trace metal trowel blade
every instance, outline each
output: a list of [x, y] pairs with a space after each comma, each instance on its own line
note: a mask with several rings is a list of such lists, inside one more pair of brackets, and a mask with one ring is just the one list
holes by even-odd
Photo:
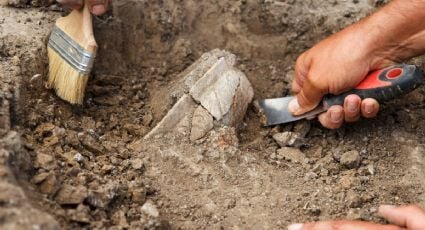
[[299, 120], [306, 118], [311, 118], [327, 110], [321, 105], [320, 105], [311, 111], [299, 116], [295, 116], [290, 113], [288, 109], [288, 103], [296, 97], [290, 96], [288, 97], [283, 97], [279, 98], [267, 99], [259, 101], [259, 104], [261, 108], [260, 112], [262, 113], [262, 123], [267, 126], [275, 125], [280, 124], [291, 122]]

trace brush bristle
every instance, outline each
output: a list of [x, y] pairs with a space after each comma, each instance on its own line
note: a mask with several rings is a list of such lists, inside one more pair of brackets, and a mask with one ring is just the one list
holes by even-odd
[[69, 64], [58, 54], [52, 48], [48, 47], [49, 69], [48, 85], [50, 88], [54, 88], [58, 96], [63, 99], [73, 104], [82, 104], [85, 90], [88, 79], [88, 75], [82, 74], [76, 70]]

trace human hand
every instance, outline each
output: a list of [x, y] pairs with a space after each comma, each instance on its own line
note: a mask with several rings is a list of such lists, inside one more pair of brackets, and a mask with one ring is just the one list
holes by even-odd
[[421, 230], [425, 229], [425, 211], [419, 207], [413, 206], [409, 206], [397, 207], [386, 205], [384, 205], [379, 208], [378, 214], [383, 217], [391, 223], [390, 225], [377, 224], [359, 221], [329, 221], [312, 223], [300, 224], [295, 224], [288, 226], [288, 230]]
[[[338, 95], [357, 86], [367, 75], [370, 71], [388, 66], [394, 63], [393, 61], [382, 57], [377, 57], [372, 53], [374, 44], [370, 44], [367, 40], [362, 27], [356, 24], [347, 28], [340, 32], [333, 35], [319, 43], [309, 50], [302, 54], [297, 60], [295, 67], [295, 74], [292, 89], [296, 96], [297, 100], [292, 101], [289, 105], [289, 110], [296, 115], [300, 115], [313, 109], [319, 104], [323, 96], [327, 94], [331, 94]], [[375, 117], [379, 109], [379, 105], [377, 101], [369, 98], [362, 101], [358, 95], [349, 95], [345, 100], [343, 106], [333, 106], [329, 108], [327, 112], [319, 115], [319, 120], [323, 126], [332, 129], [339, 128], [344, 122], [353, 122], [358, 120], [362, 115], [367, 118]]]
[[[89, 8], [92, 14], [97, 15], [101, 15], [103, 14], [107, 11], [108, 7], [109, 3], [110, 5], [111, 0], [88, 0]], [[83, 0], [57, 0], [59, 3], [72, 9], [81, 9], [83, 6]]]
[[[402, 61], [425, 53], [425, 26], [419, 18], [425, 18], [425, 12], [421, 7], [425, 4], [425, 0], [415, 0], [408, 3], [402, 0], [394, 0], [371, 16], [337, 33], [322, 41], [301, 55], [296, 62], [294, 79], [292, 87], [297, 99], [290, 102], [287, 108], [295, 115], [300, 115], [313, 109], [319, 104], [323, 96], [327, 94], [340, 94], [353, 88], [367, 76], [368, 72], [386, 67]], [[327, 112], [319, 115], [319, 120], [323, 126], [333, 129], [338, 128], [345, 122], [353, 122], [359, 119], [362, 115], [367, 118], [375, 117], [379, 109], [378, 101], [369, 98], [362, 101], [357, 95], [351, 95], [345, 98], [344, 106], [331, 106]]]

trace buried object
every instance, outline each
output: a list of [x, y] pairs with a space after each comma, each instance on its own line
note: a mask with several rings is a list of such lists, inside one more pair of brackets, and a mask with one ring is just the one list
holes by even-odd
[[325, 111], [333, 105], [343, 105], [345, 98], [351, 94], [355, 94], [359, 96], [363, 99], [368, 98], [373, 98], [381, 102], [396, 98], [413, 90], [423, 83], [423, 73], [416, 65], [396, 65], [390, 67], [372, 72], [355, 88], [349, 91], [339, 95], [329, 95], [325, 96], [321, 104], [311, 111], [299, 116], [295, 116], [291, 114], [288, 109], [288, 103], [296, 98], [293, 96], [279, 98], [267, 99], [260, 101], [259, 104], [261, 108], [260, 111], [262, 115], [262, 123], [265, 125], [273, 125], [286, 123], [306, 118], [310, 118]]
[[188, 137], [193, 141], [200, 139], [208, 134], [212, 129], [226, 126], [231, 127], [237, 127], [241, 125], [247, 109], [254, 96], [253, 89], [245, 74], [239, 70], [234, 66], [236, 57], [232, 54], [226, 51], [215, 49], [205, 54], [187, 69], [183, 72], [182, 77], [176, 87], [171, 90], [173, 95], [180, 95], [178, 100], [161, 121], [155, 126], [153, 130], [143, 138], [146, 139], [171, 133]]

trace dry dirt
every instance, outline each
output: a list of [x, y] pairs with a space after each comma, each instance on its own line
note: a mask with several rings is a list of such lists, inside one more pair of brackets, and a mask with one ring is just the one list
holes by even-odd
[[[145, 141], [142, 137], [157, 124], [175, 102], [170, 90], [181, 72], [204, 53], [215, 48], [225, 49], [238, 55], [238, 66], [251, 81], [257, 99], [288, 95], [294, 62], [299, 54], [319, 40], [370, 13], [383, 2], [362, 0], [344, 1], [251, 0], [159, 1], [138, 0], [115, 1], [109, 14], [95, 19], [95, 30], [100, 49], [83, 106], [72, 106], [62, 101], [44, 87], [47, 63], [45, 45], [52, 24], [62, 9], [48, 1], [14, 1], [13, 6], [0, 6], [0, 185], [0, 229], [105, 229], [141, 228], [212, 229], [283, 229], [290, 223], [339, 218], [383, 221], [374, 214], [379, 204], [424, 204], [425, 125], [424, 88], [384, 105], [377, 118], [347, 125], [336, 131], [325, 130], [315, 121], [304, 121], [294, 124], [269, 128], [262, 127], [253, 105], [249, 108], [244, 122], [238, 131], [238, 140], [227, 138], [228, 130], [220, 130], [210, 135], [218, 135], [227, 147], [222, 149], [208, 142], [189, 143], [176, 138]], [[295, 145], [303, 152], [296, 162], [285, 159], [278, 153], [279, 146], [271, 136], [279, 131], [293, 131], [305, 136]], [[354, 165], [344, 165], [342, 158], [357, 154], [357, 161]], [[416, 63], [423, 68], [422, 61], [418, 59]]]

